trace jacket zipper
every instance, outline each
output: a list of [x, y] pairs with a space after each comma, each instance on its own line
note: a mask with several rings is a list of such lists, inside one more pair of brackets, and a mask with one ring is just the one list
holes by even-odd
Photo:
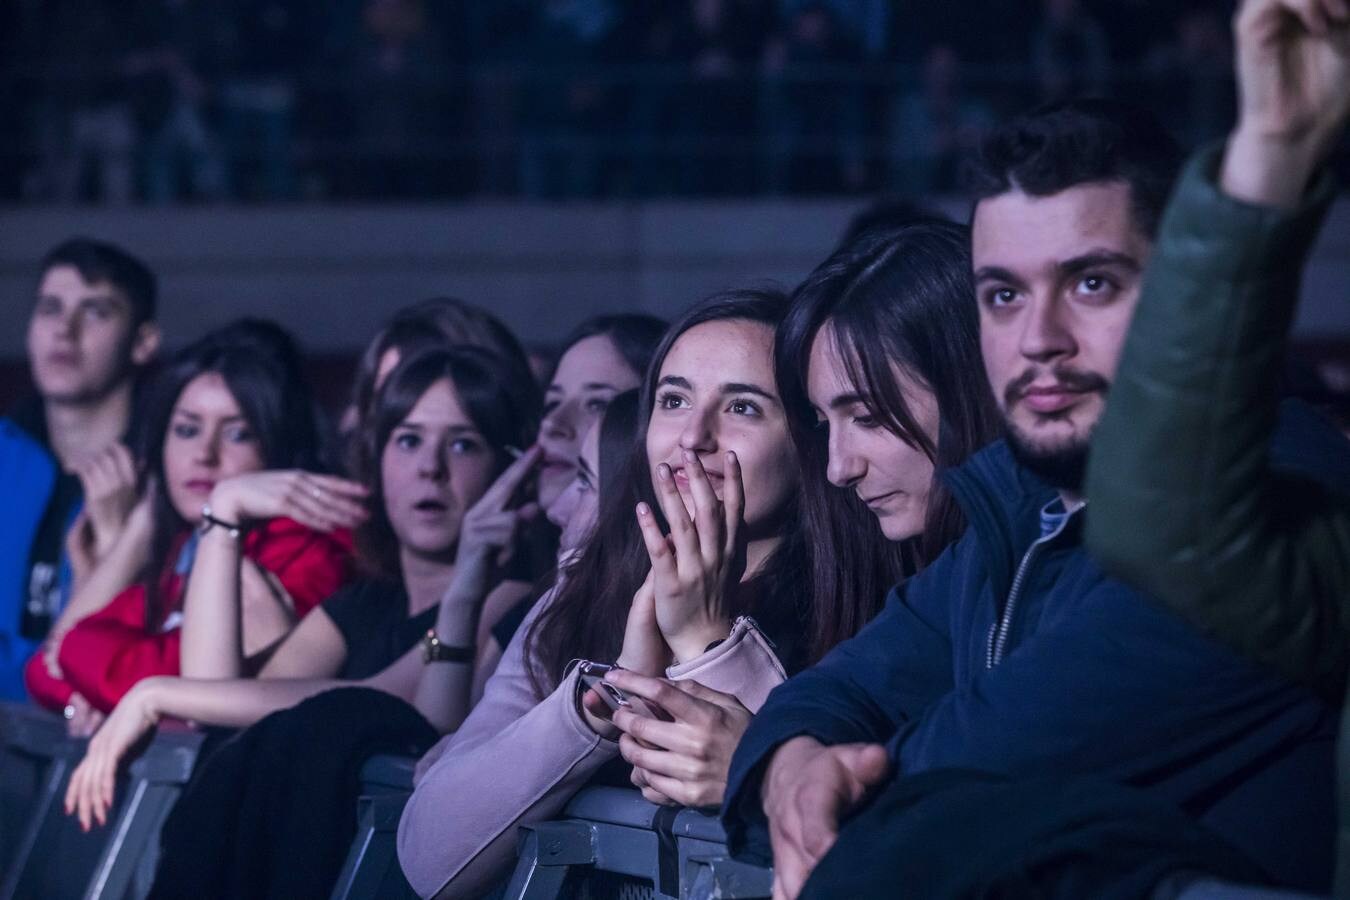
[[998, 622], [991, 626], [987, 643], [986, 656], [986, 668], [991, 669], [1002, 661], [1017, 606], [1026, 576], [1034, 559], [1041, 547], [1058, 537], [1072, 518], [1085, 504], [1080, 503], [1072, 509], [1053, 531], [1036, 540], [1028, 549], [1020, 561]]

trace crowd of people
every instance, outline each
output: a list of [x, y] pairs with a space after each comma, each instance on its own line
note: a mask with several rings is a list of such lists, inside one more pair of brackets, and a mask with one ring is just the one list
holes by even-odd
[[397, 837], [402, 872], [419, 896], [489, 896], [513, 868], [518, 828], [556, 817], [583, 785], [628, 785], [658, 805], [720, 809], [731, 854], [773, 868], [775, 898], [913, 895], [1210, 898], [1247, 884], [1328, 893], [1350, 896], [1350, 804], [1336, 791], [1338, 760], [1350, 775], [1350, 739], [1337, 745], [1350, 653], [1350, 447], [1343, 427], [1285, 389], [1284, 357], [1303, 264], [1335, 193], [1326, 160], [1350, 121], [1350, 6], [1342, 0], [1246, 0], [1235, 21], [1241, 113], [1229, 137], [1191, 155], [1143, 108], [1100, 98], [1056, 101], [997, 125], [970, 155], [971, 224], [918, 214], [853, 233], [792, 291], [749, 285], [698, 300], [673, 322], [615, 313], [578, 324], [541, 384], [513, 333], [483, 308], [450, 298], [401, 307], [371, 340], [335, 428], [315, 406], [294, 339], [270, 321], [246, 319], [206, 334], [161, 361], [155, 275], [111, 243], [72, 238], [43, 259], [26, 342], [37, 396], [0, 425], [0, 477], [10, 493], [0, 535], [0, 692], [53, 709], [89, 746], [69, 780], [64, 807], [86, 830], [107, 825], [121, 768], [162, 720], [182, 719], [210, 732], [194, 777], [166, 823], [152, 897], [327, 896], [354, 830], [354, 772], [377, 752], [420, 757]]
[[25, 202], [165, 203], [305, 199], [418, 199], [486, 194], [552, 198], [950, 190], [956, 186], [955, 162], [1000, 117], [1034, 103], [1087, 92], [1145, 99], [1189, 148], [1223, 133], [1232, 109], [1231, 46], [1225, 0], [971, 0], [957, 5], [905, 0], [682, 0], [678, 2], [413, 0], [246, 0], [55, 0], [0, 6], [0, 107], [11, 127], [0, 171], [0, 198]]

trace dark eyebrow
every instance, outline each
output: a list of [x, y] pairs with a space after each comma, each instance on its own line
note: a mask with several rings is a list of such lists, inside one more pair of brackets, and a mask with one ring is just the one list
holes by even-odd
[[1119, 252], [1099, 249], [1090, 251], [1082, 255], [1060, 262], [1057, 267], [1063, 275], [1079, 274], [1090, 269], [1111, 266], [1121, 267], [1135, 273], [1142, 269], [1140, 262], [1132, 256]]
[[692, 390], [692, 384], [686, 379], [680, 376], [668, 375], [658, 381], [658, 385], [670, 385], [687, 390]]
[[592, 391], [604, 390], [617, 391], [618, 389], [616, 386], [608, 383], [587, 383], [583, 385], [583, 390]]
[[1019, 287], [1024, 287], [1024, 282], [1009, 270], [998, 266], [985, 266], [975, 270], [974, 279], [977, 283], [988, 280], [998, 281]]
[[[447, 432], [453, 435], [457, 435], [468, 434], [475, 435], [479, 434], [479, 430], [472, 425], [451, 425], [446, 428]], [[404, 420], [394, 427], [400, 429], [411, 430], [420, 432], [429, 427], [416, 421]]]
[[[191, 419], [199, 422], [203, 417], [198, 413], [185, 409], [175, 411], [175, 415]], [[245, 419], [244, 415], [240, 414], [222, 418], [220, 422], [232, 422]]]
[[[73, 301], [77, 305], [92, 303], [107, 304], [115, 306], [124, 306], [129, 305], [117, 294], [113, 292], [93, 293], [80, 296]], [[39, 294], [38, 300], [43, 301], [54, 301], [61, 302], [63, 298], [57, 294]]]
[[829, 409], [835, 410], [851, 406], [858, 403], [866, 404], [866, 399], [859, 393], [853, 392], [838, 395], [831, 399], [827, 405]]
[[732, 382], [721, 385], [721, 393], [728, 394], [746, 393], [762, 397], [772, 402], [777, 403], [779, 399], [774, 394], [754, 384]]

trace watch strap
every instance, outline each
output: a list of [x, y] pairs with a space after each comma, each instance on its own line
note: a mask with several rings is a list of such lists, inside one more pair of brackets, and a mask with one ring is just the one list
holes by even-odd
[[435, 629], [429, 629], [422, 638], [423, 658], [425, 663], [438, 662], [472, 663], [476, 655], [476, 648], [469, 646], [454, 646], [443, 643], [436, 634]]

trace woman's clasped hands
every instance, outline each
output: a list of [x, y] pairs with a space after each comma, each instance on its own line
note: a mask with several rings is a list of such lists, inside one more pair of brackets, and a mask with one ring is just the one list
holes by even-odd
[[[644, 503], [637, 504], [637, 519], [651, 563], [656, 625], [678, 664], [701, 656], [712, 642], [728, 637], [731, 622], [726, 608], [727, 592], [739, 581], [745, 567], [744, 528], [744, 490], [740, 467], [735, 452], [722, 455], [723, 472], [710, 474], [698, 454], [685, 449], [679, 473], [664, 462], [657, 467], [655, 483], [657, 499], [671, 532], [664, 535], [651, 508]], [[723, 483], [723, 496], [719, 498], [712, 484], [714, 477]], [[687, 485], [687, 498], [681, 491], [676, 478]]]
[[[711, 474], [696, 453], [685, 450], [679, 473], [664, 463], [657, 467], [655, 483], [658, 503], [671, 531], [664, 535], [651, 508], [639, 503], [637, 517], [652, 566], [650, 576], [634, 601], [619, 667], [607, 674], [606, 680], [629, 696], [644, 701], [621, 706], [609, 720], [619, 732], [620, 753], [633, 767], [632, 781], [650, 802], [693, 806], [712, 806], [721, 803], [732, 753], [753, 716], [737, 698], [693, 681], [661, 679], [651, 666], [628, 666], [628, 658], [652, 657], [652, 652], [632, 653], [630, 645], [664, 643], [667, 658], [682, 665], [702, 655], [731, 632], [727, 595], [738, 584], [745, 569], [743, 477], [734, 451], [722, 455], [723, 472]], [[723, 483], [721, 498], [713, 487], [715, 479]]]

